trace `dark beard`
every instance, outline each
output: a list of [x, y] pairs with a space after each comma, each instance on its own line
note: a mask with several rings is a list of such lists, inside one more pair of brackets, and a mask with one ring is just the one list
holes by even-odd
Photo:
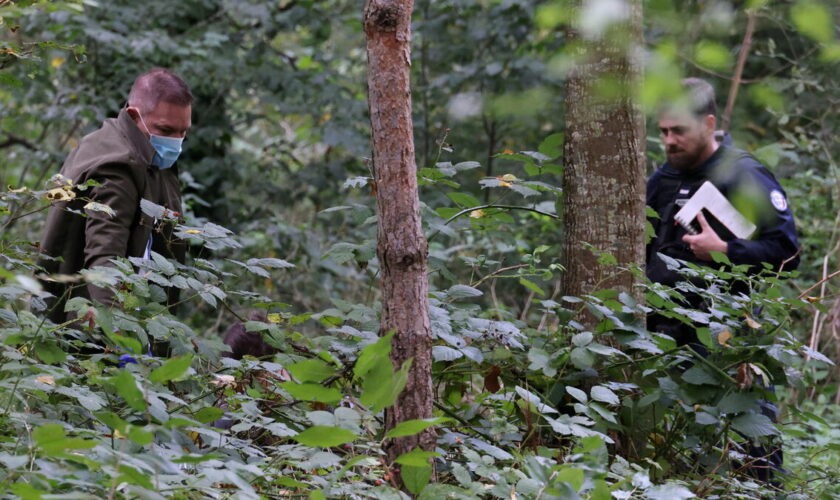
[[699, 147], [692, 151], [682, 150], [684, 151], [668, 152], [666, 153], [667, 159], [670, 166], [678, 170], [684, 171], [693, 169], [699, 165], [699, 161], [703, 153], [703, 147]]

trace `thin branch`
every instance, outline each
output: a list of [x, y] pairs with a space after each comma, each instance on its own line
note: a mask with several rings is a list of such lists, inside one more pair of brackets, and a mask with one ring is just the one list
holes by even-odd
[[485, 281], [493, 277], [505, 272], [529, 266], [529, 264], [520, 264], [518, 265], [501, 268], [483, 277], [477, 282], [471, 286], [475, 289]]
[[[530, 207], [509, 205], [486, 204], [478, 206], [464, 209], [455, 214], [445, 221], [443, 225], [446, 226], [456, 219], [464, 215], [475, 211], [496, 208], [494, 209], [517, 210], [521, 210], [533, 212], [541, 215], [550, 217], [554, 219], [559, 219], [559, 216]], [[427, 237], [427, 241], [431, 241], [440, 231], [438, 230]]]
[[810, 292], [819, 286], [837, 276], [840, 275], [840, 270], [834, 272], [827, 276], [808, 288], [799, 295], [798, 298], [801, 299], [805, 298]]
[[756, 20], [756, 14], [754, 10], [748, 8], [747, 13], [747, 24], [742, 44], [740, 48], [739, 55], [733, 79], [731, 85], [725, 110], [722, 119], [722, 129], [728, 132], [734, 106], [742, 79], [743, 71], [752, 43], [752, 39], [755, 28]]
[[38, 151], [39, 149], [37, 146], [28, 140], [10, 133], [6, 131], [0, 131], [4, 135], [8, 138], [4, 141], [0, 143], [0, 149], [10, 147], [15, 145], [19, 145], [33, 151]]

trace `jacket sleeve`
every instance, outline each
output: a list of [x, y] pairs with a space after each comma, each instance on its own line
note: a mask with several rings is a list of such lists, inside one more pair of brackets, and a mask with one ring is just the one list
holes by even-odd
[[752, 206], [757, 220], [758, 234], [753, 240], [735, 239], [728, 242], [727, 256], [736, 265], [745, 264], [758, 266], [765, 262], [771, 264], [775, 268], [789, 271], [797, 268], [799, 261], [799, 246], [794, 219], [784, 191], [770, 171], [753, 159], [749, 159], [750, 164], [744, 170], [748, 173], [741, 184], [750, 195], [753, 201]]
[[[92, 189], [91, 197], [94, 202], [106, 205], [114, 211], [113, 215], [97, 210], [86, 210], [84, 267], [89, 268], [97, 266], [112, 266], [110, 260], [126, 256], [132, 225], [136, 217], [139, 204], [140, 192], [134, 181], [128, 165], [112, 163], [95, 167], [88, 177], [96, 181], [100, 184]], [[91, 298], [102, 303], [111, 304], [112, 294], [108, 290], [89, 283], [88, 290]]]

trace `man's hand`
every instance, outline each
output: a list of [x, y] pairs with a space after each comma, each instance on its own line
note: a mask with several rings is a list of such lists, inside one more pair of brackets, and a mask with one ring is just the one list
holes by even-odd
[[697, 219], [702, 231], [696, 235], [692, 235], [686, 234], [681, 240], [688, 244], [695, 255], [701, 260], [708, 261], [712, 260], [710, 253], [714, 251], [726, 254], [728, 247], [727, 243], [720, 238], [710, 226], [701, 212], [698, 212]]

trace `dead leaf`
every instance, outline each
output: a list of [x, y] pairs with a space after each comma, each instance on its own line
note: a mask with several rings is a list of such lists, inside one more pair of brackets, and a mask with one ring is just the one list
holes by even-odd
[[733, 336], [731, 332], [727, 329], [722, 331], [718, 334], [718, 343], [723, 346], [727, 347], [731, 347], [728, 343], [729, 340], [733, 338]]
[[746, 389], [752, 386], [753, 380], [753, 376], [750, 370], [750, 363], [742, 363], [738, 366], [736, 379], [739, 389]]
[[51, 201], [72, 201], [75, 197], [75, 192], [66, 190], [62, 187], [48, 190], [44, 195], [45, 198]]
[[498, 365], [491, 366], [486, 375], [484, 381], [484, 389], [492, 393], [495, 393], [499, 391], [501, 387], [499, 376], [501, 370]]
[[215, 380], [213, 380], [209, 383], [218, 387], [231, 387], [231, 388], [235, 386], [235, 378], [230, 375], [224, 375], [214, 374]]
[[750, 316], [749, 314], [746, 314], [746, 323], [750, 328], [757, 329], [761, 328], [761, 324]]

